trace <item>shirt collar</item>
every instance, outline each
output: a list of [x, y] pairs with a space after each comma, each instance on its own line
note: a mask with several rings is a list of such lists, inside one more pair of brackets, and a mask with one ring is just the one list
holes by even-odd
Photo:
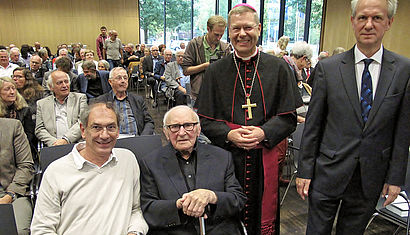
[[[170, 146], [175, 153], [175, 156], [181, 156], [182, 158], [182, 153], [174, 148], [170, 142], [169, 144]], [[197, 142], [196, 142], [191, 153], [190, 152], [190, 156], [194, 154], [196, 154], [197, 150]]]
[[[354, 50], [355, 64], [359, 64], [357, 63], [362, 62], [363, 59], [367, 59], [367, 58], [357, 47], [357, 45], [356, 44]], [[380, 64], [381, 64], [382, 60], [383, 50], [383, 45], [381, 45], [380, 49], [372, 56], [368, 59], [372, 59], [376, 62]]]
[[[203, 39], [203, 44], [205, 49], [208, 50], [212, 47], [208, 44], [208, 43], [206, 39], [207, 36], [205, 35]], [[215, 48], [215, 52], [217, 50], [220, 50], [220, 44], [219, 41]]]
[[[109, 91], [112, 93], [113, 100], [118, 100], [117, 98], [116, 95], [113, 90]], [[128, 98], [128, 93], [126, 90], [126, 95], [125, 99], [122, 99], [124, 100]], [[122, 101], [123, 100], [119, 100], [120, 101]]]
[[101, 168], [102, 168], [112, 161], [114, 161], [113, 160], [117, 162], [118, 160], [117, 156], [115, 155], [114, 151], [112, 151], [108, 160], [100, 167], [93, 163], [85, 159], [79, 152], [79, 151], [83, 150], [86, 146], [86, 144], [84, 143], [79, 143], [75, 145], [72, 151], [75, 167], [79, 170], [83, 168], [85, 164], [88, 164], [94, 167]]
[[64, 100], [64, 103], [62, 104], [58, 101], [54, 94], [53, 95], [53, 96], [55, 103], [63, 105], [64, 104], [66, 104], [68, 99], [69, 95], [66, 96]]

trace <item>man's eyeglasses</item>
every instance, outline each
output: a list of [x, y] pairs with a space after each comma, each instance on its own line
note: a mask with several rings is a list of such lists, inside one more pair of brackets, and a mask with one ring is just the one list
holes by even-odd
[[251, 31], [259, 25], [255, 25], [251, 26], [249, 25], [247, 26], [242, 26], [244, 27], [238, 26], [232, 26], [231, 29], [234, 33], [237, 33], [241, 31], [242, 28], [245, 32], [249, 32]]
[[198, 122], [194, 122], [194, 123], [175, 124], [166, 125], [170, 131], [174, 133], [179, 131], [181, 127], [183, 127], [185, 131], [192, 131], [194, 128], [197, 123], [198, 125]]
[[118, 129], [117, 125], [113, 124], [111, 125], [105, 126], [95, 125], [91, 125], [90, 128], [91, 132], [95, 133], [99, 133], [103, 131], [104, 129], [108, 132], [111, 133], [116, 133]]

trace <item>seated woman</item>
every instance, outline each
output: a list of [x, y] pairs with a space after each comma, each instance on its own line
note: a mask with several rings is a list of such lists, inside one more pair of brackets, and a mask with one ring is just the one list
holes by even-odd
[[35, 121], [37, 106], [37, 100], [44, 98], [44, 89], [38, 83], [34, 78], [30, 70], [22, 67], [17, 67], [13, 72], [13, 79], [16, 85], [18, 91], [23, 97], [27, 103], [30, 110], [32, 114], [32, 119], [34, 123]]
[[15, 81], [8, 77], [0, 77], [0, 118], [11, 118], [20, 120], [23, 126], [29, 142], [33, 150], [37, 144], [37, 139], [34, 132], [35, 124], [32, 119], [32, 114], [29, 107], [24, 99], [17, 90]]

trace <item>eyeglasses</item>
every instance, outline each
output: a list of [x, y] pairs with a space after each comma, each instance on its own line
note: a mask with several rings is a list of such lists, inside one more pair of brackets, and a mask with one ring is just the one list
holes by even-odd
[[91, 125], [90, 128], [91, 132], [95, 133], [99, 133], [103, 131], [104, 129], [109, 133], [116, 133], [118, 129], [118, 126], [114, 124], [110, 124], [112, 125], [105, 126], [95, 125]]
[[166, 127], [168, 127], [170, 131], [174, 133], [179, 131], [181, 127], [183, 127], [185, 131], [191, 131], [193, 130], [195, 125], [199, 123], [197, 122], [193, 123], [189, 123], [179, 124], [174, 124], [166, 125]]
[[151, 51], [160, 51], [158, 50], [152, 49], [154, 50]]
[[116, 76], [114, 79], [119, 81], [122, 80], [128, 81], [128, 76]]

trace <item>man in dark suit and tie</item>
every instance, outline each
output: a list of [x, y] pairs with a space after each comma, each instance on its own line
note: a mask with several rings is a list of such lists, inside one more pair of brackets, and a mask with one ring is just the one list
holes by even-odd
[[397, 7], [397, 0], [353, 0], [351, 20], [357, 43], [351, 50], [320, 61], [316, 67], [315, 83], [304, 130], [296, 184], [298, 192], [303, 199], [308, 195], [309, 207], [307, 230], [306, 234], [330, 234], [339, 204], [340, 208], [336, 229], [338, 234], [363, 234], [367, 223], [372, 215], [380, 195], [388, 195], [385, 205], [391, 203], [398, 195], [405, 179], [410, 135], [410, 86], [409, 82], [410, 72], [410, 60], [383, 48], [382, 41], [384, 34], [391, 26]]
[[141, 204], [144, 217], [149, 226], [150, 235], [166, 234], [171, 235], [184, 235], [199, 234], [198, 217], [205, 216], [206, 234], [211, 235], [227, 234], [232, 235], [240, 235], [242, 230], [240, 219], [240, 212], [245, 206], [246, 197], [235, 177], [233, 161], [231, 153], [215, 146], [196, 143], [201, 130], [197, 114], [187, 106], [175, 106], [164, 115], [164, 133], [170, 143], [147, 156], [140, 162], [141, 174]]

